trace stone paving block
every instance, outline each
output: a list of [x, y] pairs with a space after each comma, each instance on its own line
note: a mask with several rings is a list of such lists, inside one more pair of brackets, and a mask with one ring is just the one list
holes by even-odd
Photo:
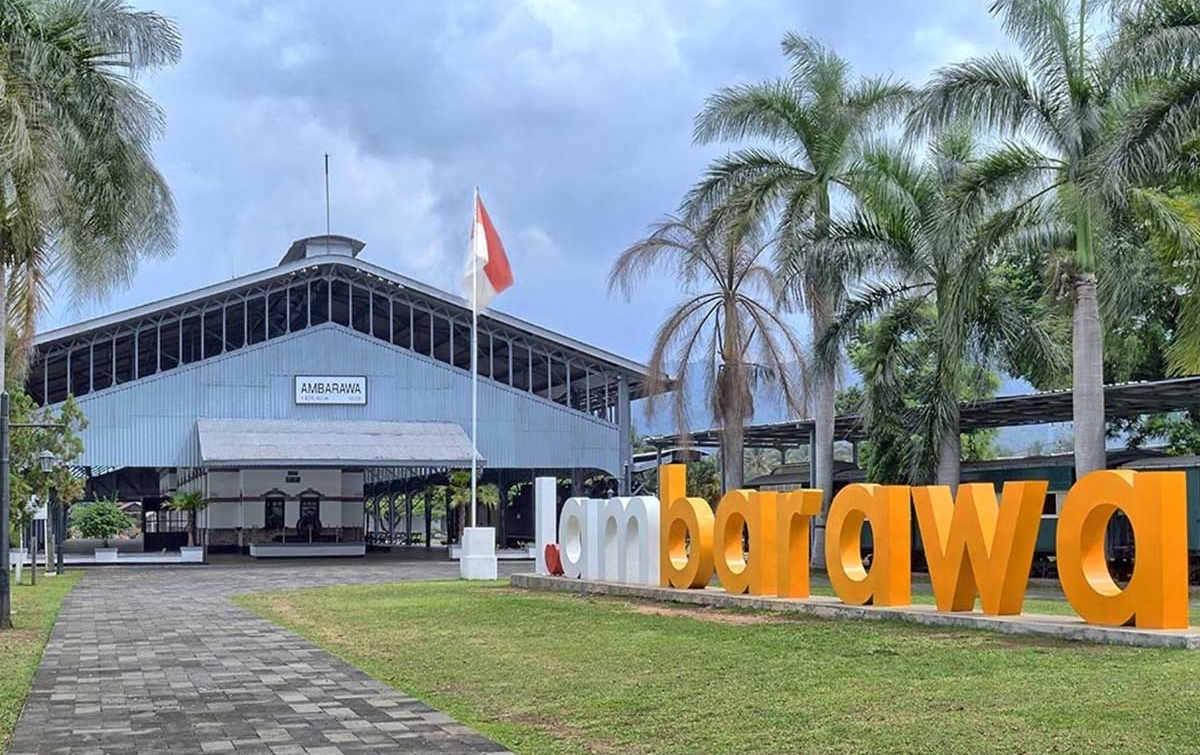
[[464, 755], [502, 754], [508, 751], [438, 711], [376, 681], [301, 638], [234, 605], [229, 597], [239, 593], [342, 584], [370, 584], [457, 577], [457, 563], [369, 564], [358, 562], [341, 564], [214, 566], [204, 568], [132, 567], [90, 570], [65, 600], [12, 739], [8, 755], [329, 755], [448, 753]]

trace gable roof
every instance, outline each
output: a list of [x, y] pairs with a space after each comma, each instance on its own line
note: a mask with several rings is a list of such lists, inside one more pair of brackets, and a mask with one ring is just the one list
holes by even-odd
[[[89, 333], [118, 327], [124, 323], [140, 320], [162, 312], [177, 309], [251, 288], [316, 267], [337, 266], [349, 268], [420, 296], [460, 310], [470, 316], [470, 303], [464, 298], [450, 293], [353, 256], [326, 254], [306, 256], [300, 252], [293, 256], [292, 249], [306, 250], [308, 243], [325, 237], [309, 237], [295, 242], [277, 266], [148, 303], [38, 334], [34, 340], [34, 346], [40, 348], [51, 346], [58, 342], [86, 337]], [[648, 369], [645, 365], [549, 329], [490, 308], [478, 316], [481, 322], [492, 322], [536, 340], [550, 343], [562, 349], [576, 352], [627, 376], [640, 385], [648, 377]], [[362, 248], [362, 242], [346, 237], [329, 237], [343, 239], [346, 243]]]

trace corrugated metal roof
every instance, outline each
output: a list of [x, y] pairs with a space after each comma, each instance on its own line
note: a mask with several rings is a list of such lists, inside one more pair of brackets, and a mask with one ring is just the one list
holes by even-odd
[[461, 467], [470, 465], [472, 452], [471, 441], [457, 423], [417, 422], [228, 419], [202, 419], [196, 420], [202, 464], [209, 467], [232, 466], [338, 467], [409, 466]]
[[[92, 331], [110, 327], [206, 299], [220, 296], [292, 274], [313, 266], [332, 265], [352, 268], [428, 298], [438, 300], [470, 314], [470, 302], [463, 298], [387, 269], [353, 257], [332, 256], [328, 258], [300, 258], [284, 261], [277, 266], [146, 304], [38, 334], [34, 338], [34, 346], [41, 346], [62, 340], [79, 337]], [[575, 351], [625, 373], [639, 382], [645, 379], [649, 371], [645, 365], [494, 309], [490, 308], [478, 315], [481, 322], [491, 321], [528, 336], [549, 342], [561, 348]]]

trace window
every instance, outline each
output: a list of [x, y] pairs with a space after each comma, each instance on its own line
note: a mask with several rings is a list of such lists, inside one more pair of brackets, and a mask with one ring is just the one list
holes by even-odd
[[[138, 378], [154, 375], [158, 369], [159, 343], [159, 335], [157, 326], [149, 326], [140, 330], [137, 335], [137, 352], [138, 356], [137, 373]], [[99, 363], [94, 352], [94, 362], [98, 368]], [[98, 371], [93, 375], [98, 376]]]
[[391, 341], [391, 326], [390, 303], [389, 298], [381, 294], [376, 293], [372, 295], [372, 334], [380, 340]]
[[246, 311], [245, 302], [239, 302], [226, 306], [225, 310], [224, 333], [225, 350], [230, 351], [238, 349], [244, 345], [245, 337], [245, 321]]
[[371, 311], [370, 296], [368, 291], [357, 286], [351, 286], [352, 295], [351, 308], [352, 327], [362, 333], [369, 334], [371, 325]]
[[454, 321], [452, 325], [453, 329], [453, 355], [452, 364], [463, 369], [470, 369], [471, 363], [471, 336], [469, 324]]
[[199, 361], [202, 356], [202, 334], [201, 319], [199, 315], [193, 315], [183, 319], [181, 323], [181, 352], [180, 356], [181, 364], [189, 364]]
[[429, 312], [414, 308], [413, 313], [414, 317], [413, 338], [413, 348], [417, 353], [432, 356], [432, 316]]
[[315, 280], [310, 285], [310, 319], [313, 326], [324, 323], [329, 321], [329, 283], [325, 280]]
[[224, 343], [224, 336], [223, 309], [217, 309], [204, 312], [203, 317], [203, 358], [210, 358], [222, 354]]
[[392, 343], [405, 348], [412, 348], [412, 309], [408, 304], [398, 301], [392, 301]]
[[335, 280], [331, 282], [331, 316], [334, 323], [345, 326], [350, 326], [350, 295], [349, 286], [345, 281]]
[[247, 313], [247, 344], [255, 344], [266, 340], [266, 300], [262, 297], [256, 297], [246, 301]]
[[[92, 390], [100, 390], [110, 387], [113, 383], [114, 376], [113, 363], [113, 341], [105, 341], [93, 344], [92, 349]], [[154, 350], [150, 353], [154, 357]]]
[[37, 406], [41, 406], [45, 404], [45, 361], [44, 356], [37, 356], [30, 369], [26, 382], [26, 391]]
[[58, 352], [47, 359], [47, 403], [53, 404], [63, 401], [67, 396], [69, 388], [68, 381], [68, 361], [66, 352]]
[[91, 366], [90, 347], [84, 346], [72, 350], [69, 355], [70, 389], [71, 394], [77, 397], [85, 395], [90, 392], [90, 370]]
[[308, 284], [301, 284], [290, 288], [288, 292], [289, 300], [289, 332], [296, 332], [308, 328]]
[[284, 528], [285, 515], [285, 499], [282, 493], [271, 492], [264, 496], [265, 511], [264, 522], [264, 528], [270, 530], [278, 530]]
[[435, 316], [433, 320], [433, 332], [432, 336], [433, 350], [433, 358], [446, 363], [452, 363], [451, 343], [452, 335], [452, 329], [450, 321], [444, 318]]
[[179, 364], [180, 350], [180, 324], [177, 319], [161, 325], [159, 333], [159, 344], [160, 348], [159, 355], [160, 360], [159, 369], [165, 371], [175, 367]]
[[300, 494], [299, 499], [299, 515], [301, 519], [310, 518], [319, 522], [319, 505], [320, 495], [315, 491], [310, 490]]
[[509, 347], [507, 341], [497, 338], [491, 338], [492, 358], [492, 377], [493, 379], [506, 384], [511, 384], [509, 369]]
[[287, 307], [288, 309], [287, 291], [272, 291], [267, 297], [267, 339], [274, 339], [287, 333], [288, 321]]
[[115, 341], [114, 369], [115, 383], [131, 382], [135, 376], [134, 364], [135, 335], [131, 333], [118, 335]]
[[513, 344], [511, 348], [512, 379], [511, 385], [516, 388], [527, 391], [531, 389], [529, 365], [530, 352], [524, 345]]

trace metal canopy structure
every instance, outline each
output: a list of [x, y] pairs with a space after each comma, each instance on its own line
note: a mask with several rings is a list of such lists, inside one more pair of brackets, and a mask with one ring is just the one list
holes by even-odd
[[420, 467], [454, 468], [471, 466], [472, 443], [457, 423], [421, 422], [199, 419], [197, 425], [202, 462], [208, 468], [233, 467]]
[[[1072, 390], [1064, 390], [1002, 397], [960, 404], [960, 427], [965, 432], [982, 429], [1068, 422], [1073, 419]], [[1165, 380], [1105, 385], [1105, 414], [1107, 419], [1127, 419], [1144, 415], [1200, 408], [1200, 375]], [[744, 432], [745, 447], [775, 449], [809, 443], [814, 426], [812, 418], [748, 426]], [[649, 437], [644, 441], [658, 449], [679, 446], [713, 447], [720, 445], [720, 429], [709, 429], [682, 436], [678, 434]], [[860, 415], [848, 415], [835, 418], [834, 440], [854, 442], [866, 439]]]

